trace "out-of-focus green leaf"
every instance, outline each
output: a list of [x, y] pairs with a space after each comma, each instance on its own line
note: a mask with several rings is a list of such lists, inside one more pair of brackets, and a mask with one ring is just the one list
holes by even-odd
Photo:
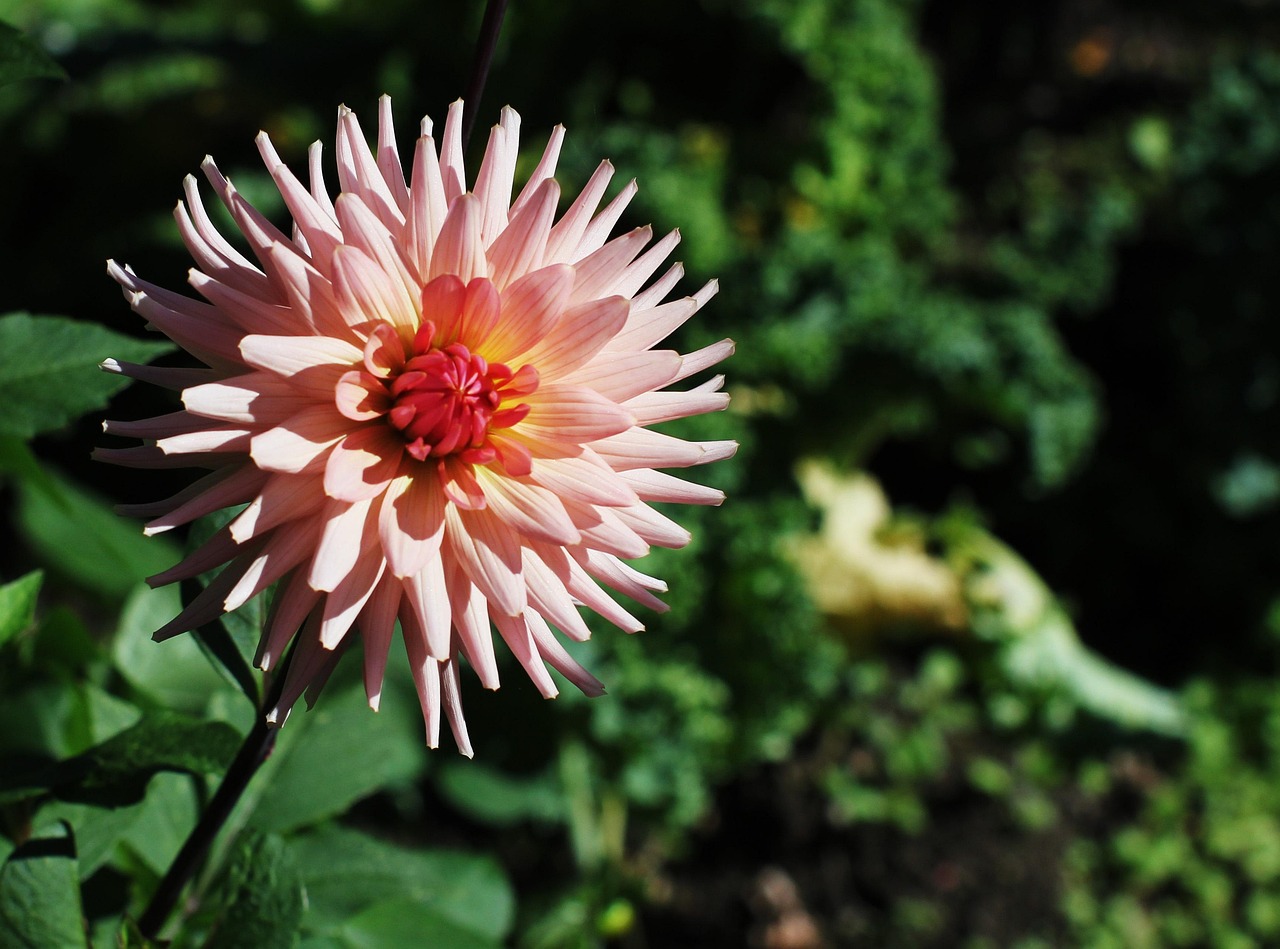
[[104, 501], [53, 472], [46, 472], [43, 481], [22, 477], [19, 482], [18, 525], [26, 539], [48, 565], [95, 592], [114, 599], [124, 599], [142, 578], [164, 569], [179, 559], [179, 550], [168, 540], [144, 537], [136, 525], [116, 515]]
[[55, 603], [41, 619], [35, 635], [31, 655], [31, 666], [57, 677], [75, 679], [83, 676], [88, 668], [102, 653], [101, 645], [86, 627], [79, 615], [65, 605]]
[[411, 945], [448, 947], [452, 949], [496, 949], [503, 944], [500, 940], [482, 935], [456, 922], [438, 910], [407, 900], [380, 902], [348, 920], [336, 934], [339, 945], [353, 949], [398, 949]]
[[222, 905], [212, 925], [212, 933], [204, 945], [207, 949], [287, 949], [295, 944], [303, 911], [303, 891], [297, 863], [292, 852], [280, 837], [249, 831], [237, 841], [219, 886]]
[[60, 799], [112, 807], [131, 805], [143, 799], [150, 778], [159, 771], [181, 771], [197, 775], [222, 771], [238, 749], [240, 738], [234, 728], [222, 722], [202, 722], [169, 712], [154, 712], [116, 736], [76, 757], [33, 771], [9, 774], [0, 779], [0, 790], [44, 788]]
[[43, 575], [41, 571], [34, 571], [10, 583], [0, 586], [0, 646], [33, 624], [35, 606]]
[[479, 762], [463, 760], [447, 762], [436, 773], [437, 788], [455, 807], [484, 822], [501, 826], [510, 825], [529, 819], [556, 822], [563, 820], [565, 808], [563, 795], [553, 772], [549, 770], [530, 777], [503, 773]]
[[0, 86], [27, 79], [67, 79], [66, 73], [41, 46], [10, 24], [0, 22]]
[[347, 688], [324, 693], [313, 710], [296, 709], [282, 730], [279, 743], [263, 770], [270, 774], [262, 782], [263, 793], [249, 822], [260, 830], [282, 832], [313, 824], [343, 811], [355, 801], [390, 783], [411, 779], [424, 765], [425, 749], [422, 737], [409, 716], [395, 714], [384, 699], [383, 711], [376, 715], [367, 708], [361, 689]]
[[151, 633], [181, 611], [181, 604], [177, 589], [172, 586], [154, 590], [144, 585], [138, 585], [125, 603], [112, 647], [112, 659], [121, 676], [138, 690], [165, 707], [194, 714], [206, 710], [211, 694], [226, 687], [226, 680], [211, 663], [194, 639], [188, 635], [177, 636], [158, 644], [151, 640]]
[[[5, 753], [54, 759], [76, 755], [107, 739], [136, 722], [140, 714], [136, 707], [90, 684], [64, 684], [42, 683], [0, 697], [0, 756]], [[0, 780], [8, 776], [0, 770]]]
[[16, 949], [74, 949], [88, 946], [83, 928], [75, 843], [69, 828], [62, 825], [39, 833], [13, 851], [0, 869], [0, 946]]
[[413, 905], [429, 931], [436, 925], [447, 925], [477, 941], [477, 945], [496, 945], [510, 930], [514, 914], [514, 894], [500, 866], [491, 857], [439, 850], [414, 851], [392, 845], [352, 830], [331, 827], [302, 836], [293, 842], [311, 905], [304, 923], [309, 932], [343, 937], [352, 945], [472, 945], [471, 941], [457, 944], [441, 936], [437, 943], [423, 937], [403, 943], [363, 942], [350, 940], [351, 926], [372, 910], [379, 926], [369, 929], [382, 934], [384, 912], [378, 907]]
[[147, 362], [172, 349], [172, 344], [134, 340], [95, 324], [58, 317], [14, 313], [0, 317], [0, 401], [7, 407], [0, 420], [0, 434], [29, 438], [39, 433], [58, 429], [87, 412], [102, 408], [112, 394], [130, 384], [129, 377], [97, 371], [97, 365], [109, 356], [133, 362]]

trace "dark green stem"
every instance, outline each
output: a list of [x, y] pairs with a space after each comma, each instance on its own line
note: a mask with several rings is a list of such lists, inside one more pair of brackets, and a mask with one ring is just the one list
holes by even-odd
[[470, 140], [479, 106], [498, 40], [508, 0], [488, 0], [478, 39], [471, 77], [464, 95], [464, 109], [462, 133], [464, 147]]
[[172, 863], [139, 920], [139, 928], [142, 935], [149, 940], [157, 940], [174, 909], [182, 892], [200, 869], [214, 840], [234, 808], [251, 779], [273, 750], [278, 729], [267, 725], [264, 715], [260, 714], [204, 812]]

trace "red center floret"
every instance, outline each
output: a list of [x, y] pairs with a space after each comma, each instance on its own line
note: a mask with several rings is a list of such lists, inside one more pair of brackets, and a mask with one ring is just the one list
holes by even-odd
[[435, 327], [429, 322], [422, 326], [413, 344], [417, 354], [410, 358], [388, 386], [392, 404], [387, 416], [389, 423], [403, 434], [408, 454], [421, 461], [455, 455], [473, 464], [485, 464], [494, 459], [496, 450], [487, 443], [489, 430], [512, 427], [531, 411], [526, 403], [503, 406], [503, 401], [525, 395], [537, 389], [537, 374], [529, 365], [514, 374], [507, 365], [489, 362], [457, 341], [439, 349], [431, 345]]
[[454, 343], [441, 350], [434, 350], [410, 359], [390, 387], [395, 403], [388, 415], [391, 424], [402, 431], [407, 443], [407, 450], [415, 459], [424, 460], [430, 455], [441, 456], [482, 446], [491, 420], [502, 400], [495, 384], [494, 374], [510, 379], [510, 370], [499, 364], [491, 367], [483, 357], [473, 354], [462, 344]]

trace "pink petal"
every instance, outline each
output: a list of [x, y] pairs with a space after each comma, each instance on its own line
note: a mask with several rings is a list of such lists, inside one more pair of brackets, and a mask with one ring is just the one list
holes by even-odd
[[[700, 387], [689, 392], [669, 391], [649, 392], [627, 401], [623, 406], [635, 416], [638, 425], [645, 426], [726, 409], [729, 403], [729, 394]], [[711, 380], [712, 384], [723, 384], [723, 375]]]
[[670, 350], [652, 350], [643, 352], [602, 352], [584, 366], [566, 374], [560, 381], [567, 384], [588, 386], [607, 398], [619, 403], [645, 392], [660, 388], [674, 381], [680, 370], [682, 363], [679, 354]]
[[612, 506], [635, 504], [636, 495], [620, 476], [591, 453], [585, 452], [578, 457], [540, 459], [533, 465], [529, 479], [564, 499], [582, 504]]
[[518, 434], [535, 440], [563, 444], [583, 444], [625, 433], [633, 424], [633, 417], [624, 409], [590, 389], [583, 387], [551, 384], [542, 386], [524, 399], [531, 407], [529, 415], [518, 426]]
[[667, 337], [692, 317], [717, 292], [718, 284], [713, 280], [696, 295], [671, 301], [662, 305], [649, 308], [644, 307], [639, 297], [634, 301], [631, 317], [626, 325], [609, 343], [606, 348], [618, 352], [645, 350], [650, 348]]
[[403, 453], [404, 441], [384, 424], [375, 423], [352, 430], [334, 447], [327, 459], [324, 478], [324, 491], [329, 497], [349, 501], [360, 501], [381, 494], [397, 473]]
[[367, 372], [351, 369], [340, 378], [335, 389], [335, 406], [345, 418], [358, 422], [370, 421], [386, 414], [392, 406], [392, 401], [386, 388], [380, 380]]
[[326, 501], [319, 478], [285, 475], [272, 475], [249, 505], [229, 524], [230, 535], [238, 543], [246, 543], [254, 537], [260, 536], [282, 524], [308, 517], [321, 509]]
[[564, 648], [556, 639], [543, 618], [534, 611], [530, 610], [525, 613], [527, 625], [542, 659], [543, 659], [589, 697], [597, 697], [606, 693], [603, 684], [580, 665]]
[[[201, 479], [171, 498], [153, 505], [122, 505], [117, 507], [117, 512], [129, 516], [148, 516], [153, 513], [161, 515], [148, 522], [143, 533], [150, 536], [190, 522], [222, 508], [244, 503], [254, 496], [270, 475], [250, 465], [225, 467]], [[153, 508], [149, 513], [142, 508]]]
[[510, 222], [488, 249], [494, 283], [500, 290], [524, 274], [533, 272], [542, 266], [546, 245], [560, 194], [559, 184], [553, 179], [547, 179], [533, 194], [529, 202], [517, 212], [513, 210]]
[[515, 369], [514, 360], [542, 340], [560, 319], [571, 293], [574, 279], [573, 269], [565, 265], [552, 265], [526, 275], [505, 288], [501, 296], [502, 321], [484, 347], [483, 353], [490, 362], [511, 364]]
[[387, 274], [369, 255], [357, 247], [345, 245], [335, 251], [333, 259], [334, 287], [341, 312], [349, 325], [365, 332], [371, 332], [374, 325], [384, 323], [395, 327], [403, 341], [411, 341], [419, 321], [416, 299], [408, 293], [400, 280]]
[[431, 468], [423, 466], [392, 481], [386, 491], [380, 513], [379, 528], [383, 551], [393, 574], [398, 577], [408, 577], [421, 571], [431, 559], [438, 559], [444, 524], [444, 495], [437, 476]]
[[558, 497], [549, 490], [481, 470], [477, 473], [487, 500], [487, 509], [520, 534], [555, 544], [573, 545], [579, 542], [582, 538]]
[[394, 633], [397, 615], [403, 595], [403, 588], [399, 580], [385, 571], [363, 608], [357, 620], [364, 644], [364, 683], [369, 706], [375, 711], [379, 710], [382, 687], [391, 643]]
[[552, 229], [544, 258], [548, 262], [574, 263], [581, 257], [577, 253], [579, 243], [614, 173], [613, 165], [605, 159], [598, 167], [571, 206]]
[[643, 468], [620, 472], [621, 478], [631, 486], [641, 500], [648, 502], [659, 502], [710, 505], [719, 506], [724, 500], [725, 496], [723, 491], [707, 486], [682, 480], [666, 473]]
[[576, 279], [570, 303], [581, 303], [616, 293], [623, 273], [643, 247], [652, 239], [652, 228], [644, 225], [616, 238], [595, 251], [575, 265]]
[[374, 551], [368, 551], [358, 559], [354, 568], [325, 599], [322, 621], [319, 632], [321, 644], [327, 649], [334, 649], [347, 635], [359, 614], [371, 596], [386, 567], [385, 561]]
[[546, 669], [524, 614], [513, 616], [507, 616], [500, 613], [493, 613], [492, 617], [495, 627], [540, 693], [546, 698], [553, 698], [558, 695], [558, 690]]
[[269, 371], [287, 378], [316, 367], [343, 367], [343, 371], [361, 364], [363, 356], [362, 351], [347, 341], [326, 337], [310, 337], [250, 335], [242, 338], [239, 348], [243, 360], [256, 368]]
[[484, 688], [493, 690], [499, 687], [499, 677], [486, 602], [483, 593], [472, 584], [459, 563], [452, 561], [446, 567], [446, 576], [454, 625], [460, 647]]
[[471, 581], [484, 595], [496, 613], [509, 616], [518, 615], [526, 605], [525, 590], [521, 578], [521, 564], [520, 545], [514, 533], [490, 512], [483, 510], [461, 510], [451, 505], [445, 509], [446, 533], [450, 549]]
[[410, 220], [410, 259], [416, 265], [419, 282], [426, 282], [434, 247], [447, 213], [447, 205], [434, 141], [428, 134], [417, 139], [412, 174]]
[[546, 336], [523, 357], [526, 361], [535, 366], [543, 380], [554, 380], [582, 366], [598, 353], [625, 323], [631, 305], [624, 297], [613, 296], [568, 308], [561, 319]]
[[257, 466], [265, 470], [292, 473], [302, 472], [318, 465], [323, 456], [351, 429], [352, 423], [339, 414], [334, 406], [321, 404], [307, 408], [274, 427], [254, 437], [250, 444], [250, 455]]
[[454, 274], [467, 283], [475, 277], [488, 277], [488, 265], [480, 235], [481, 213], [477, 199], [472, 194], [463, 194], [452, 201], [434, 247], [428, 276], [431, 280], [443, 274]]
[[628, 431], [602, 440], [593, 444], [593, 448], [605, 462], [618, 471], [639, 468], [687, 467], [711, 462], [732, 456], [736, 452], [737, 442], [728, 441], [690, 442], [648, 429], [633, 428]]
[[372, 501], [366, 500], [351, 503], [332, 499], [322, 519], [323, 527], [318, 546], [313, 557], [308, 579], [312, 587], [323, 592], [332, 592], [355, 567], [360, 558], [376, 541], [376, 522], [371, 524]]
[[433, 658], [442, 661], [448, 659], [451, 654], [451, 637], [452, 615], [442, 558], [437, 556], [429, 559], [421, 571], [405, 579], [403, 585], [406, 592], [405, 599], [422, 627], [427, 654]]
[[303, 395], [287, 380], [267, 372], [255, 372], [216, 382], [207, 383], [186, 389], [182, 394], [182, 402], [189, 412], [208, 418], [241, 423], [276, 424], [310, 405], [311, 401]]

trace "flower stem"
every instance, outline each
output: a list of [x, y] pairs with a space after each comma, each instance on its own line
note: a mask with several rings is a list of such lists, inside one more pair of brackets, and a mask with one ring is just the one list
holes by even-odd
[[267, 724], [266, 713], [279, 701], [295, 651], [292, 644], [267, 679], [261, 707], [257, 710], [254, 723], [209, 803], [168, 869], [139, 920], [139, 931], [148, 940], [155, 941], [171, 916], [183, 891], [203, 866], [211, 846], [253, 777], [270, 755], [276, 743], [278, 727]]
[[488, 0], [479, 35], [472, 72], [464, 97], [464, 110], [462, 133], [464, 148], [470, 140], [479, 105], [498, 40], [508, 0]]
[[182, 892], [201, 867], [216, 836], [230, 815], [250, 780], [270, 754], [275, 744], [278, 729], [268, 726], [264, 715], [260, 713], [213, 797], [162, 879], [149, 904], [139, 919], [139, 930], [147, 940], [156, 940], [172, 913]]

